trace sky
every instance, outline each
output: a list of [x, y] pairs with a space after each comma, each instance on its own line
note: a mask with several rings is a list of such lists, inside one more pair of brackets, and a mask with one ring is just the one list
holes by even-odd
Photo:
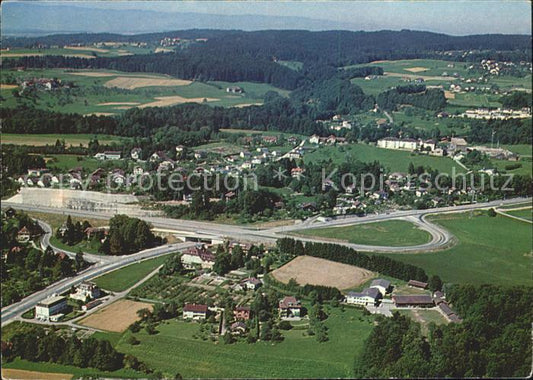
[[431, 31], [457, 35], [494, 33], [513, 34], [531, 34], [531, 2], [524, 0], [499, 0], [485, 1], [481, 0], [455, 1], [428, 0], [424, 1], [405, 0], [389, 1], [284, 1], [279, 0], [265, 1], [232, 1], [228, 0], [212, 1], [73, 1], [55, 2], [41, 1], [37, 3], [49, 6], [66, 4], [92, 8], [149, 10], [169, 12], [190, 12], [227, 15], [245, 15], [250, 14], [272, 16], [294, 16], [353, 24], [357, 30], [406, 29]]

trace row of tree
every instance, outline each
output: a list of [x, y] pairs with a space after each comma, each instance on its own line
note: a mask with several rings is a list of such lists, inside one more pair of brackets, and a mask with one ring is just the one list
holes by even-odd
[[130, 368], [138, 370], [140, 362], [135, 357], [119, 353], [108, 340], [102, 340], [91, 338], [81, 340], [74, 335], [67, 337], [60, 335], [53, 330], [47, 331], [42, 326], [33, 325], [25, 327], [23, 331], [17, 332], [12, 336], [6, 344], [2, 344], [2, 357], [7, 363], [15, 358], [19, 358], [34, 362], [48, 362], [74, 366], [81, 368], [93, 368], [104, 371], [113, 371], [123, 368]]

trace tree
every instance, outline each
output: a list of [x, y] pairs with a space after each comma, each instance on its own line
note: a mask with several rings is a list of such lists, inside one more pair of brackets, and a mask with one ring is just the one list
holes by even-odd
[[489, 217], [496, 217], [497, 215], [497, 214], [494, 208], [490, 208], [487, 213]]
[[213, 270], [219, 275], [223, 275], [227, 273], [231, 270], [231, 258], [230, 254], [226, 252], [222, 252], [222, 253], [217, 254], [215, 258], [215, 262], [213, 266]]
[[433, 291], [441, 291], [442, 289], [442, 285], [443, 285], [442, 281], [438, 275], [434, 275], [430, 277], [428, 284], [429, 288]]

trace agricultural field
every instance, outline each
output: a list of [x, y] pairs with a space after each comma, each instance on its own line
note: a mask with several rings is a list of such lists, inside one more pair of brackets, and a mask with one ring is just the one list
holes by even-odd
[[431, 238], [430, 234], [409, 222], [397, 220], [383, 222], [369, 223], [354, 226], [334, 227], [310, 229], [294, 232], [296, 234], [308, 237], [319, 237], [357, 244], [391, 246], [406, 246], [423, 244], [429, 242]]
[[96, 278], [94, 282], [101, 288], [109, 291], [116, 292], [124, 291], [137, 283], [161, 265], [166, 260], [166, 256], [160, 256], [153, 259], [145, 260], [125, 267]]
[[141, 47], [124, 44], [114, 44], [114, 46], [101, 46], [97, 47], [92, 45], [88, 46], [66, 46], [54, 48], [37, 48], [33, 49], [23, 48], [19, 48], [1, 49], [1, 58], [17, 58], [27, 56], [35, 56], [58, 55], [70, 57], [88, 58], [103, 57], [114, 57], [137, 54], [149, 54], [154, 52], [152, 48]]
[[[121, 113], [130, 108], [141, 107], [171, 106], [188, 102], [204, 103], [226, 107], [262, 104], [264, 95], [267, 91], [275, 91], [284, 96], [288, 96], [288, 91], [279, 89], [267, 84], [244, 82], [235, 83], [219, 82], [200, 82], [178, 79], [167, 75], [146, 73], [130, 73], [108, 70], [35, 69], [24, 71], [7, 71], [3, 79], [8, 83], [19, 83], [24, 80], [36, 78], [58, 78], [64, 83], [73, 83], [74, 87], [50, 91], [39, 90], [27, 95], [15, 96], [13, 85], [3, 86], [0, 93], [3, 107], [15, 107], [19, 105], [26, 105], [42, 109], [48, 109], [52, 111], [99, 115], [112, 115]], [[226, 86], [239, 85], [245, 90], [245, 94], [230, 94], [226, 92]]]
[[416, 166], [421, 165], [425, 167], [429, 166], [438, 170], [442, 173], [451, 173], [454, 167], [456, 173], [461, 173], [465, 171], [450, 158], [444, 157], [435, 157], [423, 155], [415, 155], [408, 151], [392, 150], [379, 148], [373, 145], [359, 143], [340, 147], [334, 146], [320, 146], [314, 151], [309, 153], [304, 156], [304, 161], [316, 163], [321, 161], [330, 159], [335, 163], [340, 163], [349, 159], [353, 159], [368, 162], [379, 161], [384, 167], [392, 172], [407, 172], [410, 161]]
[[388, 256], [423, 268], [430, 274], [438, 274], [446, 283], [459, 283], [492, 284], [506, 286], [516, 285], [520, 286], [533, 284], [531, 277], [531, 260], [532, 256], [531, 243], [533, 236], [533, 232], [530, 224], [511, 219], [503, 216], [489, 217], [486, 212], [476, 211], [464, 213], [436, 216], [429, 218], [454, 234], [458, 241], [454, 247], [442, 251], [414, 254], [388, 254]]
[[[520, 158], [519, 162], [503, 160], [498, 160], [494, 159], [490, 160], [493, 167], [498, 169], [498, 171], [504, 173], [521, 175], [526, 176], [530, 176], [533, 171], [533, 163], [531, 158]], [[521, 165], [517, 168], [514, 168], [514, 165]], [[513, 169], [509, 168], [513, 167]]]
[[123, 332], [134, 322], [140, 320], [140, 318], [137, 314], [137, 311], [144, 309], [152, 310], [152, 305], [153, 304], [122, 299], [111, 304], [92, 314], [78, 322], [81, 325], [95, 328], [101, 330], [116, 332]]
[[[409, 112], [407, 108], [406, 110], [396, 111], [391, 114], [395, 124], [400, 126], [403, 122], [407, 126], [421, 130], [430, 131], [437, 129], [440, 131], [441, 135], [448, 135], [451, 131], [450, 125], [453, 125], [453, 131], [458, 134], [465, 134], [470, 128], [468, 123], [459, 119], [447, 118], [436, 118], [433, 113], [418, 114], [418, 112]], [[462, 129], [457, 127], [462, 123]]]
[[55, 145], [57, 140], [65, 141], [66, 146], [88, 146], [89, 141], [96, 137], [101, 145], [109, 145], [114, 143], [119, 144], [128, 139], [123, 137], [104, 135], [78, 134], [24, 134], [2, 133], [0, 140], [2, 144], [27, 145], [38, 146], [51, 145]]
[[198, 332], [198, 324], [172, 320], [157, 326], [158, 334], [149, 336], [144, 330], [134, 335], [142, 342], [138, 345], [132, 346], [125, 341], [129, 333], [125, 333], [117, 346], [118, 351], [133, 354], [152, 367], [160, 369], [165, 375], [179, 373], [185, 378], [197, 377], [270, 378], [312, 378], [349, 377], [353, 376], [353, 360], [361, 351], [364, 340], [368, 337], [373, 326], [373, 317], [363, 315], [361, 310], [353, 308], [325, 308], [330, 317], [324, 321], [328, 329], [329, 341], [319, 344], [313, 336], [308, 336], [305, 330], [297, 329], [282, 332], [285, 339], [280, 343], [259, 342], [251, 345], [243, 342], [230, 345], [217, 344], [196, 339], [192, 336]]
[[73, 376], [72, 374], [60, 373], [52, 373], [32, 371], [25, 370], [4, 368], [1, 372], [3, 379], [10, 379], [14, 380], [18, 379], [25, 380], [33, 380], [31, 379], [40, 380], [70, 380]]
[[53, 171], [59, 170], [61, 172], [65, 172], [71, 169], [76, 167], [80, 167], [87, 172], [91, 172], [101, 167], [111, 166], [117, 164], [117, 160], [106, 160], [105, 163], [92, 157], [83, 156], [79, 155], [65, 154], [59, 155], [50, 155], [44, 157], [47, 167]]
[[308, 284], [333, 287], [340, 289], [345, 289], [355, 287], [363, 283], [376, 276], [376, 274], [368, 270], [350, 265], [338, 263], [323, 259], [307, 256], [298, 256], [290, 262], [275, 270], [271, 274], [277, 280], [283, 283], [288, 283], [292, 278], [301, 286]]
[[498, 108], [502, 106], [499, 100], [501, 96], [482, 93], [470, 93], [462, 92], [460, 93], [454, 93], [453, 99], [448, 99], [448, 104], [453, 107], [454, 106], [466, 107], [471, 108], [487, 108], [491, 107]]
[[[81, 368], [69, 365], [64, 365], [55, 363], [41, 362], [33, 362], [17, 358], [10, 362], [2, 361], [2, 375], [6, 369], [28, 371], [38, 374], [34, 379], [53, 380], [59, 380], [59, 377], [48, 377], [61, 373], [64, 379], [88, 377], [94, 377], [97, 373], [99, 377], [112, 378], [122, 378], [126, 379], [137, 378], [145, 378], [146, 374], [139, 373], [129, 369], [122, 369], [112, 372], [99, 371], [99, 370], [92, 368]], [[23, 377], [24, 380], [32, 378], [30, 377]]]

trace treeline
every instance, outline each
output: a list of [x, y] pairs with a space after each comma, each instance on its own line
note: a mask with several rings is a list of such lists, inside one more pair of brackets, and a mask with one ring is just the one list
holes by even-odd
[[268, 83], [278, 87], [291, 90], [297, 87], [303, 78], [300, 74], [269, 59], [254, 57], [242, 52], [237, 52], [233, 49], [219, 51], [215, 54], [202, 46], [201, 48], [194, 48], [174, 53], [135, 55], [109, 58], [101, 57], [90, 59], [62, 56], [31, 56], [5, 60], [2, 65], [7, 69], [21, 66], [35, 68], [58, 68], [85, 69], [108, 69], [129, 72], [155, 72], [165, 74], [184, 79], [203, 81], [224, 81], [231, 82], [246, 81]]
[[515, 91], [510, 94], [500, 98], [500, 102], [502, 103], [503, 108], [518, 109], [526, 107], [532, 108], [532, 98], [530, 93], [518, 91]]
[[446, 105], [446, 99], [442, 90], [438, 89], [428, 89], [423, 92], [420, 92], [421, 87], [413, 86], [406, 87], [404, 86], [399, 86], [399, 87], [380, 93], [377, 98], [377, 103], [380, 108], [391, 111], [396, 110], [399, 105], [404, 104], [409, 104], [417, 107], [434, 111], [438, 111], [444, 109]]
[[[476, 50], [465, 56], [458, 54], [462, 61], [474, 56], [477, 61], [484, 58], [499, 59], [512, 52], [519, 59], [528, 61], [531, 57], [531, 37], [526, 35], [498, 35], [494, 34], [461, 36], [453, 36], [428, 32], [406, 30], [398, 31], [357, 32], [345, 31], [323, 31], [315, 32], [298, 30], [237, 31], [217, 30], [184, 30], [133, 35], [101, 34], [69, 34], [38, 37], [16, 37], [2, 38], [3, 47], [24, 47], [78, 44], [89, 44], [104, 41], [133, 42], [158, 42], [161, 38], [175, 35], [181, 38], [208, 38], [205, 43], [194, 45], [194, 49], [202, 50], [218, 54], [225, 52], [233, 53], [244, 52], [253, 57], [270, 58], [275, 57], [281, 60], [295, 60], [305, 62], [333, 62], [339, 66], [373, 61], [380, 59], [390, 59], [427, 58], [436, 51], [440, 52], [456, 50]], [[441, 59], [447, 59], [444, 54]], [[484, 55], [490, 53], [488, 57]]]
[[370, 110], [374, 107], [375, 101], [374, 97], [366, 95], [359, 87], [351, 83], [348, 79], [334, 78], [311, 82], [296, 90], [291, 95], [291, 99], [300, 104], [308, 104], [314, 111], [312, 117], [314, 119], [326, 119], [335, 114], [347, 114]]
[[421, 268], [379, 255], [368, 255], [358, 252], [353, 249], [339, 245], [334, 244], [314, 243], [307, 242], [305, 245], [301, 241], [290, 238], [283, 238], [277, 240], [277, 245], [281, 253], [287, 253], [298, 256], [303, 255], [311, 256], [360, 267], [406, 281], [413, 279], [420, 281], [427, 281], [428, 277], [424, 270]]
[[268, 274], [263, 277], [265, 284], [273, 286], [276, 288], [289, 293], [294, 296], [309, 297], [315, 302], [321, 303], [325, 301], [336, 300], [338, 301], [342, 299], [342, 294], [339, 289], [333, 287], [317, 285], [308, 284], [301, 286], [293, 279], [292, 279], [286, 284], [276, 280], [272, 275]]
[[156, 236], [151, 232], [150, 227], [146, 222], [137, 218], [131, 218], [125, 215], [117, 215], [110, 219], [109, 233], [107, 238], [102, 245], [101, 249], [103, 253], [111, 255], [121, 255], [130, 254], [159, 245], [163, 244], [164, 240], [160, 237]]
[[136, 370], [143, 370], [148, 373], [152, 371], [132, 355], [125, 355], [116, 351], [108, 340], [102, 340], [91, 338], [81, 340], [74, 335], [67, 337], [57, 334], [54, 330], [46, 331], [43, 327], [34, 325], [26, 325], [23, 330], [15, 333], [6, 344], [2, 343], [2, 358], [7, 362], [19, 358], [33, 362], [48, 362], [74, 366], [81, 368], [93, 368], [103, 371], [114, 371], [123, 368], [130, 368]]
[[450, 287], [447, 292], [447, 298], [453, 307], [464, 320], [461, 324], [430, 325], [428, 338], [422, 335], [418, 324], [397, 313], [391, 318], [381, 318], [365, 343], [363, 354], [356, 360], [354, 377], [369, 378], [452, 378], [475, 377], [498, 378], [527, 377], [531, 369], [531, 328], [533, 296], [531, 287], [501, 287], [489, 285], [463, 285]]
[[498, 141], [502, 144], [532, 144], [532, 121], [531, 117], [526, 119], [513, 119], [501, 120], [497, 119], [481, 120], [471, 120], [470, 125], [469, 142], [485, 143]]

